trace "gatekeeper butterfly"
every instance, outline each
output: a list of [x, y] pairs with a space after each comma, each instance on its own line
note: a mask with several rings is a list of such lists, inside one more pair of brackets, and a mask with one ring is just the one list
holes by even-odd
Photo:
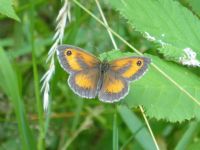
[[108, 102], [110, 103], [118, 101], [125, 97], [128, 93], [129, 89], [129, 84], [131, 81], [139, 79], [146, 72], [148, 68], [148, 64], [151, 62], [150, 58], [144, 57], [134, 56], [117, 59], [109, 62], [105, 60], [101, 62], [98, 58], [82, 49], [74, 46], [68, 45], [61, 45], [57, 47], [57, 55], [61, 66], [64, 70], [70, 74], [68, 79], [68, 83], [71, 89], [77, 94], [82, 97], [87, 98], [94, 98], [98, 96], [99, 100], [104, 102]]

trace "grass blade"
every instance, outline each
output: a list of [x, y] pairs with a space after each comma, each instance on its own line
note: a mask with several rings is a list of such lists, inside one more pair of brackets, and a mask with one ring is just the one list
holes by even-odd
[[113, 123], [113, 150], [118, 150], [119, 149], [118, 146], [118, 132], [117, 119], [117, 110], [114, 114]]
[[33, 67], [34, 83], [35, 95], [36, 99], [36, 103], [39, 121], [39, 134], [37, 146], [38, 150], [43, 150], [45, 146], [44, 141], [45, 141], [44, 126], [43, 112], [41, 100], [40, 95], [40, 90], [39, 81], [37, 65], [37, 60], [35, 52], [35, 46], [34, 29], [34, 21], [35, 23], [34, 16], [34, 1], [31, 0], [30, 18], [30, 36], [31, 37], [30, 40], [32, 52], [32, 63]]
[[125, 106], [124, 105], [120, 105], [122, 106], [118, 107], [118, 111], [124, 121], [132, 133], [134, 136], [135, 134], [135, 139], [140, 143], [141, 147], [146, 150], [156, 150], [156, 147], [149, 132], [148, 131], [144, 126], [143, 124], [132, 111]]
[[175, 149], [176, 150], [181, 150], [186, 149], [189, 144], [193, 138], [197, 133], [196, 131], [198, 130], [199, 126], [199, 122], [191, 122], [187, 130], [176, 146]]
[[27, 120], [25, 116], [25, 111], [23, 102], [21, 97], [19, 88], [16, 75], [5, 53], [1, 47], [0, 49], [0, 80], [2, 88], [11, 101], [12, 104], [15, 110], [16, 117], [17, 119], [20, 137], [21, 139], [22, 149], [27, 150], [34, 150], [36, 149], [35, 144], [35, 140], [33, 137], [33, 135], [29, 127]]

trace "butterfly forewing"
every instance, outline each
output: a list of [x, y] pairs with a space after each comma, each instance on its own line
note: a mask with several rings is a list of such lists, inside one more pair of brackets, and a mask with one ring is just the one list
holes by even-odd
[[144, 75], [148, 68], [148, 64], [152, 61], [150, 59], [146, 57], [142, 57], [132, 56], [133, 57], [129, 57], [115, 60], [111, 62], [110, 61], [111, 70], [118, 73], [119, 75], [128, 81], [136, 80], [140, 78], [140, 77]]
[[87, 69], [94, 68], [100, 63], [100, 60], [96, 58], [96, 57], [80, 48], [69, 45], [61, 45], [57, 47], [57, 53], [58, 59], [61, 65], [64, 70], [70, 73], [72, 73], [85, 70]]

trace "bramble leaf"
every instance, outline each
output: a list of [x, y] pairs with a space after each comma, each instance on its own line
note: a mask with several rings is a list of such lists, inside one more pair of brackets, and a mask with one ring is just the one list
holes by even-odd
[[[112, 0], [108, 2], [115, 8], [120, 11], [120, 12], [136, 30], [140, 32], [149, 40], [156, 42], [160, 44], [159, 52], [163, 54], [166, 58], [174, 61], [179, 62], [185, 65], [194, 66], [200, 66], [200, 22], [198, 18], [194, 15], [193, 15], [191, 11], [181, 5], [177, 1], [169, 0], [125, 0]], [[190, 49], [190, 51], [186, 50]]]

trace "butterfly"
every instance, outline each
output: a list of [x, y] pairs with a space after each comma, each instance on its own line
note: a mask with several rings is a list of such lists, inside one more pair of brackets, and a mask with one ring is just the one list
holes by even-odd
[[138, 79], [144, 75], [148, 68], [148, 63], [149, 65], [152, 59], [145, 57], [134, 56], [117, 59], [109, 62], [105, 60], [102, 61], [93, 55], [78, 47], [73, 46], [69, 45], [59, 45], [57, 48], [57, 54], [59, 62], [61, 66], [65, 71], [69, 73], [68, 83], [73, 92], [82, 97], [91, 99], [92, 98], [98, 97], [100, 101], [111, 103], [116, 102], [124, 98], [128, 94], [129, 90], [129, 83], [134, 80]]

